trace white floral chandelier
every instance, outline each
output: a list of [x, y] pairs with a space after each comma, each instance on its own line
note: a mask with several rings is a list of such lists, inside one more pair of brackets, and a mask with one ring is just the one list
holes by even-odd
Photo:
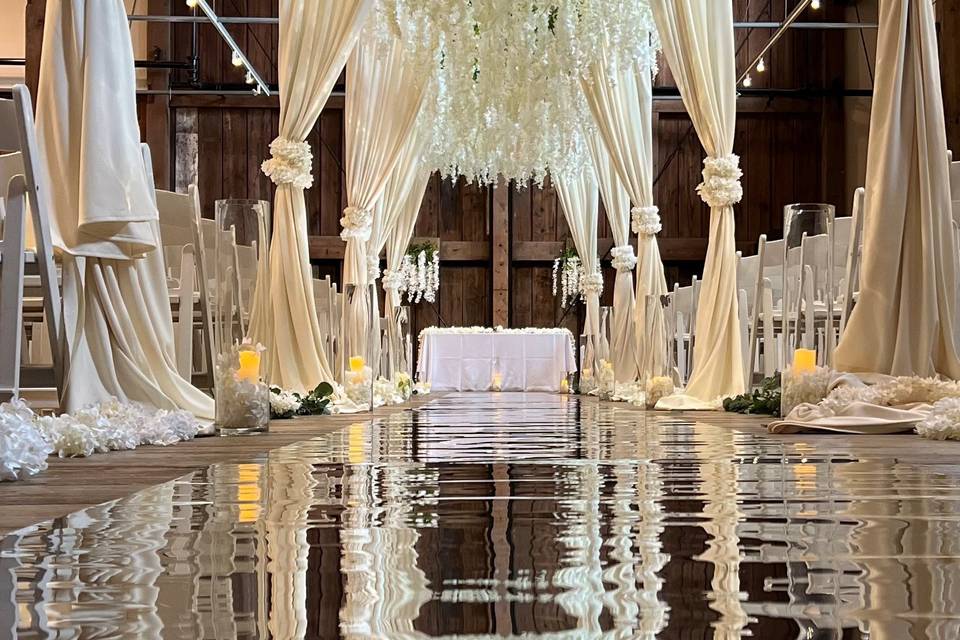
[[588, 66], [599, 59], [617, 67], [639, 61], [654, 70], [659, 44], [648, 0], [381, 0], [377, 20], [384, 34], [400, 38], [428, 72], [436, 76], [436, 98], [425, 103], [421, 121], [431, 134], [426, 161], [445, 176], [463, 175], [481, 183], [494, 182], [498, 175], [523, 183], [532, 178], [540, 185], [547, 173], [576, 173], [590, 160], [584, 137], [594, 126], [582, 92], [581, 79], [588, 79]]

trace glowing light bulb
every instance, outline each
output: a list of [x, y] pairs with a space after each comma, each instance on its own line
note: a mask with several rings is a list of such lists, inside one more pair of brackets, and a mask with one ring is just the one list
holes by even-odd
[[239, 53], [235, 50], [232, 52], [231, 63], [234, 67], [239, 67], [243, 65], [243, 61]]
[[253, 93], [254, 95], [258, 96], [262, 94], [262, 90], [260, 85], [258, 85], [254, 88]]
[[245, 78], [245, 82], [248, 84], [254, 84], [255, 80], [254, 76], [251, 72], [247, 72]]
[[748, 87], [752, 86], [752, 79], [750, 75], [749, 74], [744, 78], [743, 83], [742, 83], [744, 87]]
[[764, 72], [766, 68], [764, 60], [762, 56], [757, 63], [756, 67], [756, 71], [760, 73]]
[[199, 0], [186, 0], [186, 5], [190, 8], [195, 8], [199, 5]]
[[820, 0], [812, 0], [811, 4], [811, 8], [815, 10], [820, 9], [821, 5], [821, 4]]

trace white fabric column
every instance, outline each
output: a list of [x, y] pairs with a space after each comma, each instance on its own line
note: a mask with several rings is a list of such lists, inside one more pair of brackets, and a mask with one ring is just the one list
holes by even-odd
[[635, 325], [634, 321], [635, 303], [632, 272], [638, 262], [629, 238], [630, 226], [630, 198], [614, 167], [611, 157], [599, 135], [591, 135], [588, 141], [606, 213], [616, 245], [611, 249], [612, 263], [617, 272], [614, 287], [610, 354], [617, 382], [631, 382], [637, 379], [638, 369], [635, 348]]
[[312, 157], [306, 138], [313, 128], [370, 11], [375, 0], [340, 0], [336, 2], [309, 0], [279, 0], [279, 35], [280, 135], [270, 145], [272, 158], [263, 164], [263, 171], [277, 184], [273, 216], [273, 231], [270, 249], [270, 294], [257, 293], [251, 319], [251, 334], [268, 346], [267, 359], [270, 382], [283, 388], [301, 391], [314, 388], [319, 382], [334, 379], [322, 346], [323, 340], [316, 311], [310, 263], [304, 190], [312, 185], [311, 165]]
[[956, 253], [951, 225], [951, 201], [937, 43], [933, 8], [929, 2], [912, 2], [908, 0], [883, 0], [880, 5], [876, 74], [869, 137], [860, 295], [834, 355], [834, 367], [841, 371], [928, 376], [940, 374], [960, 379], [960, 366], [953, 332], [957, 290]]
[[[343, 277], [345, 298], [344, 320], [344, 338], [348, 356], [365, 355], [369, 325], [369, 300], [366, 244], [370, 238], [374, 204], [380, 196], [406, 145], [419, 112], [428, 78], [426, 74], [411, 64], [399, 39], [392, 39], [387, 43], [381, 43], [373, 29], [368, 29], [362, 35], [347, 65], [347, 92], [345, 104], [345, 173], [348, 205], [341, 220], [341, 236], [346, 242]], [[350, 299], [348, 288], [352, 284], [358, 288]]]
[[136, 106], [136, 81], [129, 27], [122, 0], [51, 0], [47, 1], [36, 119], [41, 166], [51, 193], [51, 237], [63, 256], [64, 328], [67, 344], [62, 408], [68, 412], [113, 396], [162, 408], [187, 410], [201, 418], [213, 418], [213, 400], [179, 376], [176, 366], [172, 323], [162, 254], [154, 192], [141, 149]]
[[661, 229], [659, 211], [653, 201], [652, 69], [640, 62], [635, 62], [614, 77], [610, 74], [610, 61], [606, 59], [591, 66], [591, 77], [582, 81], [584, 92], [602, 138], [618, 176], [626, 187], [633, 205], [631, 212], [633, 232], [638, 234], [636, 287], [634, 320], [635, 348], [641, 373], [649, 373], [652, 366], [652, 352], [644, 345], [647, 332], [645, 316], [645, 299], [647, 295], [665, 295], [667, 291], [663, 267], [656, 236]]
[[[594, 168], [587, 166], [579, 174], [571, 176], [561, 175], [556, 176], [554, 181], [561, 206], [586, 275], [582, 283], [586, 308], [585, 336], [590, 336], [595, 340], [599, 335], [599, 298], [603, 288], [603, 278], [599, 268], [597, 245], [597, 234], [599, 193]], [[586, 368], [586, 363], [581, 363], [581, 369]]]
[[[702, 199], [711, 207], [710, 232], [696, 322], [696, 342], [694, 346], [694, 369], [685, 392], [689, 401], [672, 406], [691, 408], [712, 406], [718, 398], [742, 393], [745, 387], [738, 324], [738, 306], [736, 284], [735, 220], [732, 205], [741, 200], [739, 158], [732, 153], [736, 120], [736, 87], [732, 3], [713, 0], [652, 0], [651, 4], [666, 59], [675, 78], [686, 108], [708, 157], [704, 161], [703, 182], [696, 188]], [[671, 401], [664, 398], [659, 406], [670, 406]]]

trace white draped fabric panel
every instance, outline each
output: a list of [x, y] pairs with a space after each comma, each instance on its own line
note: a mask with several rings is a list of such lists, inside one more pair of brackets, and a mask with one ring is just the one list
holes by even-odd
[[742, 393], [745, 388], [738, 322], [734, 205], [741, 197], [739, 159], [732, 154], [736, 120], [736, 80], [732, 4], [715, 0], [652, 0], [651, 4], [662, 44], [662, 49], [702, 145], [708, 156], [704, 163], [704, 181], [697, 190], [711, 208], [709, 241], [698, 307], [693, 371], [683, 398], [673, 407], [666, 398], [658, 405], [667, 408], [691, 408], [711, 406], [718, 398]]
[[[380, 277], [380, 254], [384, 249], [390, 236], [406, 209], [408, 197], [412, 189], [418, 184], [421, 173], [421, 155], [423, 150], [425, 137], [414, 129], [404, 145], [397, 163], [390, 175], [382, 194], [375, 205], [370, 238], [367, 244], [367, 264], [369, 281], [373, 282]], [[394, 285], [398, 282], [389, 269], [384, 274], [383, 288], [388, 292], [395, 289]]]
[[[599, 269], [597, 246], [597, 234], [599, 199], [598, 185], [593, 167], [586, 167], [578, 175], [559, 175], [554, 177], [554, 182], [560, 203], [585, 272], [583, 284], [586, 313], [584, 335], [599, 337], [599, 297], [602, 291], [603, 279]], [[581, 363], [581, 368], [589, 368], [587, 363]]]
[[416, 225], [424, 195], [432, 173], [421, 161], [417, 167], [413, 181], [402, 202], [401, 208], [387, 241], [387, 270], [384, 275], [385, 303], [385, 317], [392, 318], [395, 310], [401, 305], [401, 295], [398, 287], [403, 258], [412, 239]]
[[63, 252], [64, 327], [68, 352], [62, 408], [68, 412], [113, 396], [162, 408], [187, 410], [201, 418], [213, 418], [213, 400], [178, 375], [175, 361], [172, 322], [160, 245], [158, 214], [139, 139], [133, 49], [123, 0], [49, 0], [46, 5], [44, 37], [37, 102], [36, 124], [42, 166], [52, 193], [51, 233], [56, 247]]
[[[345, 299], [344, 314], [344, 342], [347, 356], [366, 355], [370, 310], [366, 245], [370, 238], [374, 206], [384, 189], [412, 134], [428, 81], [427, 75], [408, 62], [401, 40], [392, 39], [387, 43], [380, 42], [373, 29], [368, 29], [362, 35], [347, 65], [347, 92], [345, 104], [345, 174], [348, 205], [341, 220], [341, 236], [346, 242], [343, 279]], [[352, 297], [349, 289], [351, 285], [357, 286]]]
[[930, 3], [905, 0], [883, 0], [880, 5], [876, 74], [871, 115], [867, 168], [861, 292], [834, 356], [834, 367], [840, 371], [929, 376], [940, 374], [960, 379], [960, 366], [953, 331], [957, 290], [956, 253], [951, 225], [951, 201], [934, 11]]
[[635, 326], [634, 321], [635, 301], [633, 283], [633, 270], [636, 265], [636, 259], [630, 240], [630, 198], [614, 167], [611, 157], [599, 135], [591, 135], [588, 141], [592, 160], [595, 167], [601, 195], [616, 247], [612, 248], [613, 262], [616, 272], [613, 296], [612, 322], [610, 344], [610, 357], [614, 367], [616, 382], [632, 382], [639, 376], [635, 348]]
[[312, 389], [321, 381], [334, 379], [322, 345], [323, 340], [316, 311], [310, 265], [305, 201], [303, 191], [312, 184], [310, 152], [305, 140], [314, 126], [374, 4], [374, 0], [279, 0], [279, 47], [278, 66], [280, 93], [280, 115], [279, 136], [271, 145], [272, 158], [264, 164], [264, 170], [277, 185], [273, 216], [273, 231], [270, 249], [270, 295], [257, 295], [251, 319], [251, 334], [267, 346], [267, 369], [271, 384], [293, 390]]
[[659, 212], [653, 201], [652, 81], [650, 69], [636, 62], [613, 78], [609, 72], [608, 60], [591, 66], [592, 82], [583, 80], [583, 88], [599, 132], [619, 178], [626, 188], [633, 205], [631, 210], [632, 230], [638, 234], [637, 259], [637, 272], [634, 320], [634, 343], [642, 373], [650, 371], [650, 351], [644, 346], [647, 330], [645, 318], [645, 299], [647, 295], [665, 295], [667, 291], [663, 267], [656, 236], [660, 229]]

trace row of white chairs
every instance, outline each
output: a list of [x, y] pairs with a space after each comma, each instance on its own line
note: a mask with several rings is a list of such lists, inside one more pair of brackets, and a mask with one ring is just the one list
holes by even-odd
[[[756, 382], [761, 376], [770, 376], [790, 363], [794, 349], [801, 346], [815, 347], [823, 365], [828, 362], [843, 330], [858, 289], [862, 236], [862, 215], [864, 191], [861, 187], [855, 191], [852, 216], [836, 218], [826, 234], [803, 236], [799, 245], [787, 252], [784, 240], [768, 240], [765, 234], [759, 237], [756, 254], [747, 257], [737, 254], [737, 289], [739, 313], [738, 329], [741, 341], [743, 367], [745, 380]], [[668, 310], [672, 348], [680, 378], [685, 382], [694, 366], [693, 358], [701, 282], [694, 276], [690, 286], [673, 285]]]

